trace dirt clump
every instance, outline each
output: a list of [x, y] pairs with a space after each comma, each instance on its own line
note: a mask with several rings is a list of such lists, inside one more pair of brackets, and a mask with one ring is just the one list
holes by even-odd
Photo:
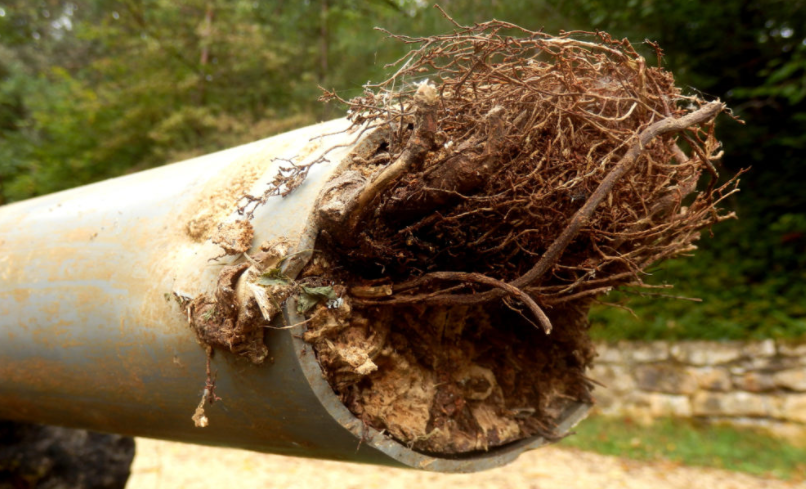
[[212, 243], [220, 246], [227, 255], [234, 255], [240, 253], [244, 253], [251, 248], [254, 235], [254, 228], [250, 221], [246, 219], [240, 219], [223, 222], [218, 225], [216, 231], [211, 238]]
[[213, 348], [222, 349], [247, 358], [256, 365], [262, 363], [269, 352], [264, 342], [264, 329], [279, 312], [281, 305], [293, 291], [291, 280], [284, 277], [276, 265], [288, 256], [289, 245], [283, 239], [274, 242], [261, 244], [260, 250], [243, 262], [223, 267], [219, 273], [215, 293], [203, 294], [187, 302], [188, 319], [200, 343]]
[[191, 318], [191, 324], [200, 341], [206, 345], [227, 350], [233, 353], [245, 356], [254, 363], [262, 363], [269, 352], [263, 341], [263, 317], [256, 300], [251, 296], [243, 305], [236, 292], [238, 280], [249, 267], [249, 262], [224, 267], [220, 273], [216, 293], [212, 295], [202, 295], [191, 301], [189, 307]]

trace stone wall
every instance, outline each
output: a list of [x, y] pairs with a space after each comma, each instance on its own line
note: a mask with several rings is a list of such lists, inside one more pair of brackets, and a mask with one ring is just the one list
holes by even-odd
[[761, 428], [800, 443], [806, 443], [806, 343], [796, 344], [766, 340], [758, 342], [716, 342], [690, 341], [669, 343], [663, 342], [624, 342], [597, 345], [599, 355], [589, 376], [607, 387], [596, 387], [597, 411], [604, 415], [622, 415], [645, 421], [664, 416], [691, 418]]

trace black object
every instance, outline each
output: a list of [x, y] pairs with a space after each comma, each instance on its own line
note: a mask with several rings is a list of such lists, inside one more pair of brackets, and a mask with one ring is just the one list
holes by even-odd
[[128, 479], [135, 452], [134, 439], [130, 437], [35, 424], [0, 421], [0, 489], [123, 489]]

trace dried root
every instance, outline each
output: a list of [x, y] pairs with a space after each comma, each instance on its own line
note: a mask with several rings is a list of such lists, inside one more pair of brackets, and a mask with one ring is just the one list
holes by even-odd
[[[345, 301], [337, 309], [315, 308], [304, 339], [312, 343], [328, 380], [356, 417], [418, 450], [442, 454], [469, 453], [537, 435], [553, 440], [564, 410], [576, 402], [591, 403], [592, 382], [584, 376], [595, 355], [588, 336], [587, 310], [593, 300], [617, 287], [644, 287], [645, 270], [657, 262], [692, 250], [701, 230], [734, 215], [720, 212], [718, 205], [736, 190], [737, 178], [718, 186], [714, 163], [722, 154], [714, 134], [715, 118], [727, 109], [723, 103], [681, 94], [670, 73], [646, 63], [626, 40], [614, 40], [605, 33], [572, 32], [554, 36], [493, 20], [470, 27], [457, 26], [452, 34], [422, 38], [391, 35], [415, 48], [397, 63], [399, 70], [385, 82], [367, 86], [363, 96], [347, 101], [328, 91], [323, 98], [347, 103], [354, 126], [383, 128], [385, 141], [371, 158], [356, 158], [322, 193], [318, 215], [323, 237], [318, 244], [331, 264], [317, 273], [339, 285]], [[702, 174], [710, 175], [704, 191], [695, 190]], [[433, 81], [411, 84], [424, 76]]]
[[[690, 250], [701, 229], [733, 216], [718, 213], [717, 204], [735, 191], [736, 179], [716, 188], [714, 161], [722, 155], [714, 135], [714, 118], [726, 109], [724, 104], [681, 94], [669, 72], [648, 65], [626, 40], [614, 40], [604, 33], [571, 32], [557, 36], [529, 31], [508, 23], [493, 21], [457, 29], [453, 34], [424, 38], [392, 37], [418, 47], [397, 63], [403, 66], [385, 83], [367, 86], [364, 96], [347, 101], [354, 124], [391, 125], [388, 145], [393, 163], [377, 172], [342, 205], [341, 219], [322, 220], [331, 243], [346, 251], [353, 269], [366, 279], [386, 277], [394, 281], [393, 295], [356, 304], [401, 306], [413, 304], [471, 306], [511, 296], [521, 302], [544, 330], [550, 331], [543, 309], [574, 294], [599, 292], [623, 285], [643, 287], [642, 271], [656, 262]], [[406, 81], [425, 73], [440, 84], [412, 86]], [[694, 192], [701, 173], [712, 175], [706, 191]], [[686, 142], [690, 156], [678, 144], [679, 138]], [[333, 92], [324, 99], [340, 99]]]

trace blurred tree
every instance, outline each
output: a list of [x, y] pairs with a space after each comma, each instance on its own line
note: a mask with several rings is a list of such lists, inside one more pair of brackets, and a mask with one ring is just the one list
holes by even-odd
[[55, 191], [250, 141], [313, 122], [321, 107], [317, 104], [318, 84], [360, 87], [371, 68], [358, 68], [370, 58], [375, 42], [362, 43], [347, 33], [359, 22], [367, 26], [365, 34], [372, 34], [370, 18], [396, 15], [401, 7], [392, 1], [322, 0], [316, 2], [274, 2], [206, 0], [175, 2], [160, 0], [68, 1], [50, 0], [33, 2], [17, 1], [0, 4], [0, 188], [0, 203]]

